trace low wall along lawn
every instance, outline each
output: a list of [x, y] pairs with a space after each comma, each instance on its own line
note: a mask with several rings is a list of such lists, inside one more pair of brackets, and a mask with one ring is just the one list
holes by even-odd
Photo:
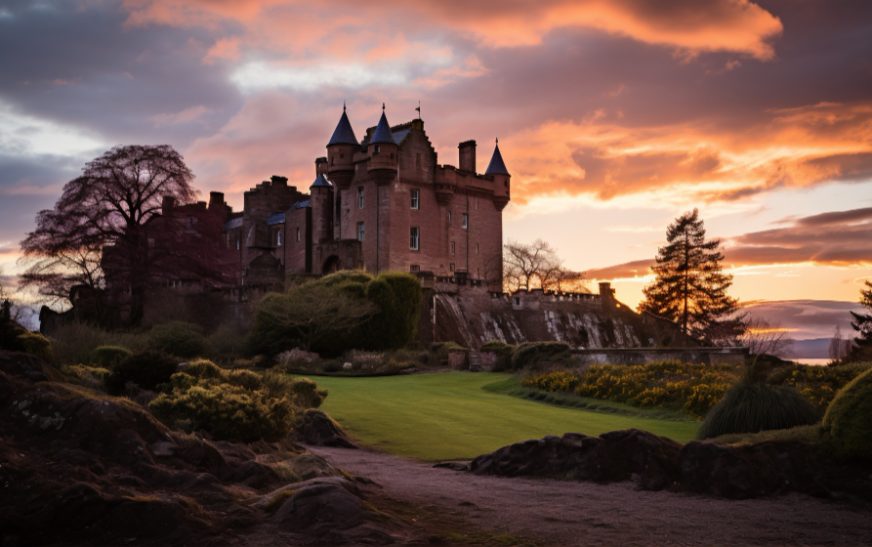
[[507, 380], [511, 375], [498, 373], [444, 372], [436, 373], [364, 378], [312, 377], [329, 392], [323, 407], [334, 419], [338, 420], [353, 438], [367, 447], [424, 460], [464, 459], [490, 452], [502, 446], [523, 440], [572, 432], [594, 435], [619, 429], [638, 428], [685, 443], [695, 436], [699, 423], [691, 420], [672, 420], [638, 416], [632, 416], [555, 406], [484, 390], [483, 386]]

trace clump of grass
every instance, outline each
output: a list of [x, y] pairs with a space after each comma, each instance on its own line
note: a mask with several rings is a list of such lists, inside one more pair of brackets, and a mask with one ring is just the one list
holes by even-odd
[[763, 383], [742, 380], [730, 389], [723, 398], [707, 415], [699, 431], [699, 438], [704, 439], [732, 433], [754, 433], [766, 430], [786, 429], [798, 426], [815, 424], [821, 416], [815, 407], [793, 388], [786, 386], [775, 386]]

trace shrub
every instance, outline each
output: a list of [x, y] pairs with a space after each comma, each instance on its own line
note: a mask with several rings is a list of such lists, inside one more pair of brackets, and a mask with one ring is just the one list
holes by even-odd
[[[317, 408], [321, 405], [327, 394], [327, 390], [319, 390], [317, 384], [313, 381], [307, 378], [294, 378], [290, 385], [296, 405], [302, 408]], [[273, 381], [272, 377], [268, 380]]]
[[24, 342], [18, 337], [29, 332], [15, 321], [6, 319], [0, 316], [0, 349], [11, 351], [25, 351]]
[[420, 314], [421, 289], [417, 279], [408, 274], [386, 272], [374, 278], [362, 271], [335, 273], [290, 289], [287, 293], [270, 293], [257, 304], [254, 323], [249, 340], [249, 350], [274, 356], [292, 347], [300, 347], [326, 356], [335, 357], [351, 349], [381, 350], [402, 347], [414, 339]]
[[91, 325], [80, 323], [73, 323], [59, 326], [51, 335], [54, 351], [55, 361], [61, 364], [93, 363], [94, 351], [97, 347], [107, 345], [122, 346], [128, 348], [134, 353], [146, 350], [147, 340], [144, 334], [134, 332], [108, 331]]
[[148, 334], [148, 349], [180, 357], [196, 357], [202, 355], [206, 352], [206, 341], [201, 327], [195, 324], [178, 321], [172, 321], [155, 325]]
[[272, 441], [286, 436], [292, 428], [298, 405], [299, 393], [309, 397], [309, 403], [319, 396], [318, 405], [327, 393], [319, 391], [314, 383], [309, 380], [302, 382], [298, 379], [276, 373], [259, 374], [248, 370], [224, 370], [207, 360], [199, 360], [171, 376], [171, 391], [159, 395], [148, 405], [159, 418], [173, 426], [190, 431], [199, 430], [207, 432], [218, 439], [248, 442], [262, 439]]
[[228, 362], [241, 355], [246, 351], [246, 338], [247, 334], [242, 327], [229, 324], [222, 324], [206, 337], [205, 341], [206, 347], [210, 356], [223, 362]]
[[678, 361], [662, 361], [639, 365], [599, 365], [589, 367], [580, 373], [557, 371], [529, 375], [521, 381], [524, 386], [547, 391], [573, 392], [578, 395], [648, 407], [661, 407], [684, 410], [701, 417], [719, 401], [739, 375], [739, 370], [734, 367], [682, 363]]
[[567, 361], [571, 356], [571, 347], [567, 344], [563, 342], [528, 342], [518, 346], [512, 354], [510, 362], [511, 369], [515, 370], [519, 370], [523, 368], [536, 368], [548, 364], [555, 364]]
[[82, 364], [75, 364], [73, 365], [66, 365], [61, 368], [61, 371], [71, 378], [73, 382], [95, 389], [99, 389], [105, 385], [106, 380], [110, 374], [109, 368], [91, 366]]
[[823, 420], [824, 426], [829, 429], [830, 435], [838, 451], [844, 456], [855, 459], [872, 460], [872, 368], [855, 378], [840, 390], [829, 406]]
[[26, 332], [17, 336], [25, 352], [32, 354], [46, 361], [51, 361], [53, 356], [51, 342], [48, 338], [41, 334], [36, 332]]
[[93, 352], [92, 362], [101, 366], [110, 368], [115, 366], [119, 363], [133, 354], [128, 348], [122, 346], [110, 345], [103, 345], [95, 348]]
[[872, 363], [864, 363], [860, 362], [830, 366], [791, 365], [778, 368], [770, 374], [768, 381], [773, 384], [782, 384], [794, 387], [823, 413], [840, 389], [860, 374], [872, 368]]
[[813, 405], [792, 387], [784, 386], [776, 386], [760, 382], [740, 381], [728, 391], [720, 402], [707, 414], [698, 434], [701, 439], [716, 437], [724, 434], [741, 433], [754, 433], [766, 430], [783, 429], [816, 423], [820, 415]]
[[150, 351], [133, 355], [125, 359], [112, 368], [110, 375], [106, 379], [106, 390], [112, 394], [121, 394], [129, 381], [144, 389], [153, 390], [157, 389], [159, 385], [167, 383], [177, 368], [177, 361], [173, 358], [161, 353]]

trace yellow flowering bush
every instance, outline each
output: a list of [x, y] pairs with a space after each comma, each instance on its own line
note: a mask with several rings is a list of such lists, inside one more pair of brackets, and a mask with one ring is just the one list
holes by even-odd
[[679, 408], [696, 415], [702, 416], [719, 401], [729, 387], [741, 374], [741, 368], [727, 365], [712, 365], [690, 364], [674, 361], [663, 361], [640, 365], [604, 365], [592, 366], [580, 373], [565, 371], [554, 371], [531, 375], [522, 380], [523, 386], [553, 392], [568, 392], [583, 396], [649, 407]]

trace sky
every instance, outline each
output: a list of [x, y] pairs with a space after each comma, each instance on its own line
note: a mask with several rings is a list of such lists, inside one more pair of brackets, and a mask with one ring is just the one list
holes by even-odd
[[414, 118], [420, 100], [425, 127], [444, 164], [457, 164], [457, 142], [472, 138], [479, 142], [479, 169], [483, 169], [497, 137], [512, 178], [512, 202], [503, 213], [506, 241], [548, 240], [570, 268], [587, 271], [589, 279], [611, 279], [621, 301], [635, 306], [650, 278], [647, 268], [665, 238], [666, 225], [682, 213], [698, 207], [710, 237], [722, 239], [735, 295], [746, 303], [767, 300], [857, 301], [863, 280], [872, 278], [872, 17], [872, 2], [819, 0], [748, 1], [742, 0], [550, 0], [262, 1], [243, 0], [0, 0], [0, 270], [8, 276], [20, 271], [18, 243], [32, 227], [37, 210], [52, 207], [64, 183], [74, 177], [88, 160], [119, 144], [170, 144], [180, 151], [195, 173], [199, 191], [222, 190], [237, 208], [243, 191], [276, 173], [305, 188], [345, 103], [357, 134], [376, 123], [383, 102], [394, 125]]

